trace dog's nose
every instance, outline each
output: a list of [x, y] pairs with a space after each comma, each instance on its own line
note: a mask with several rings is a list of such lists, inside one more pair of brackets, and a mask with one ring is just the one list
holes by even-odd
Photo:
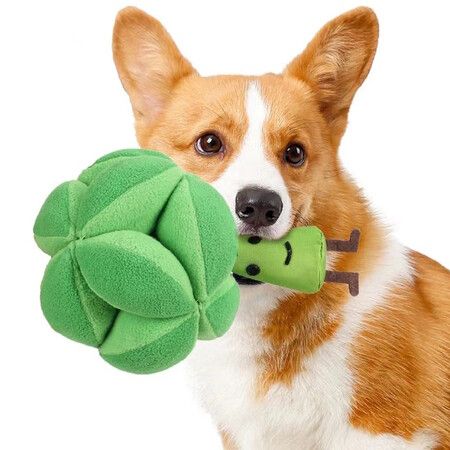
[[255, 228], [263, 227], [273, 225], [278, 219], [282, 211], [283, 205], [281, 198], [276, 192], [257, 187], [248, 187], [239, 191], [236, 196], [236, 204], [235, 209], [236, 213], [241, 220], [247, 224]]

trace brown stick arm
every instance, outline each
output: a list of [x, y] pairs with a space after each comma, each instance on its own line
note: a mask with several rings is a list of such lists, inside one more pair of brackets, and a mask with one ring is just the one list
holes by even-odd
[[327, 251], [344, 252], [356, 252], [358, 251], [360, 236], [360, 230], [355, 229], [351, 232], [349, 240], [340, 240], [328, 239], [326, 240], [327, 246]]
[[326, 271], [325, 281], [328, 282], [340, 283], [344, 283], [348, 285], [349, 291], [352, 296], [357, 296], [359, 293], [359, 274], [355, 272], [344, 272], [330, 271]]

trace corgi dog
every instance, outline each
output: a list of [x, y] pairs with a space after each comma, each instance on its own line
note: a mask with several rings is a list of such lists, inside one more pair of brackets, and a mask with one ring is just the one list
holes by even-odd
[[202, 77], [182, 55], [168, 33], [156, 19], [131, 6], [118, 13], [113, 36], [113, 55], [120, 79], [131, 100], [139, 146], [167, 153], [177, 164], [215, 186], [231, 208], [239, 233], [274, 239], [284, 236], [293, 226], [317, 225], [328, 238], [347, 238], [353, 228], [362, 231], [359, 252], [340, 254], [328, 259], [328, 269], [360, 273], [360, 294], [352, 298], [344, 285], [328, 283], [317, 293], [308, 295], [238, 277], [241, 299], [238, 314], [230, 330], [220, 339], [199, 343], [190, 358], [196, 392], [220, 431], [225, 449], [255, 450], [274, 449], [364, 450], [379, 449], [450, 449], [450, 272], [434, 261], [396, 242], [342, 167], [337, 152], [345, 129], [352, 99], [369, 72], [377, 48], [378, 22], [373, 10], [360, 6], [328, 22], [282, 73], [257, 76], [222, 76]]

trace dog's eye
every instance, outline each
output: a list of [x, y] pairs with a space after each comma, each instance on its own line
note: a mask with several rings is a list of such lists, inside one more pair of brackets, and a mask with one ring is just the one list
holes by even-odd
[[284, 158], [287, 163], [293, 166], [297, 167], [301, 166], [304, 162], [306, 158], [306, 153], [303, 146], [298, 143], [290, 143], [286, 148], [284, 152]]
[[195, 144], [195, 149], [196, 147], [197, 152], [203, 155], [211, 155], [216, 154], [223, 151], [223, 145], [221, 139], [216, 135], [212, 133], [206, 133], [198, 138]]

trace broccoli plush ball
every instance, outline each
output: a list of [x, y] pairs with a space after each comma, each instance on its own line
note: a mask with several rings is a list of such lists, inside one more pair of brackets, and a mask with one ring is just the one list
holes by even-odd
[[166, 369], [186, 357], [192, 349], [197, 339], [212, 339], [223, 334], [231, 325], [238, 307], [239, 295], [237, 286], [231, 275], [237, 252], [237, 238], [233, 219], [224, 201], [212, 187], [195, 176], [185, 173], [168, 158], [157, 152], [138, 150], [123, 150], [106, 155], [82, 173], [78, 180], [63, 183], [50, 194], [37, 217], [34, 229], [35, 239], [40, 248], [51, 256], [41, 286], [41, 302], [44, 315], [55, 330], [71, 339], [99, 348], [102, 357], [117, 368], [137, 373], [149, 373]]

